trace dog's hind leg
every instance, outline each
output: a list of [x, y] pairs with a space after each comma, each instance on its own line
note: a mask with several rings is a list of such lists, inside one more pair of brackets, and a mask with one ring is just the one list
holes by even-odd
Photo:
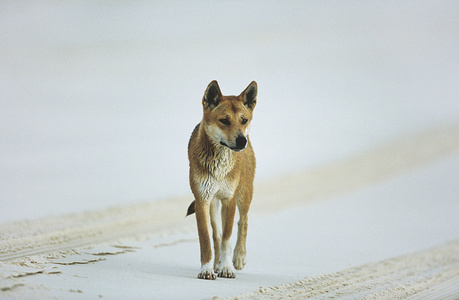
[[221, 233], [219, 225], [220, 221], [220, 200], [216, 199], [215, 199], [211, 202], [210, 207], [210, 216], [213, 235], [214, 251], [214, 272], [218, 272], [219, 268], [219, 264], [221, 244]]
[[222, 223], [223, 231], [221, 252], [220, 259], [220, 266], [218, 276], [226, 278], [235, 278], [236, 276], [232, 265], [231, 258], [232, 246], [231, 248], [230, 238], [232, 234], [232, 230], [233, 226], [236, 207], [236, 201], [234, 198], [222, 201]]

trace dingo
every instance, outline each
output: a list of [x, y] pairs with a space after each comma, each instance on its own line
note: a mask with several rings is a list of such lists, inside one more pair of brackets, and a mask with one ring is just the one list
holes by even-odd
[[[187, 216], [195, 211], [200, 245], [201, 270], [197, 278], [206, 279], [216, 279], [215, 271], [219, 277], [235, 278], [235, 272], [232, 266], [240, 271], [246, 263], [246, 240], [248, 221], [248, 212], [253, 193], [253, 183], [255, 172], [255, 156], [248, 135], [252, 114], [256, 104], [257, 92], [257, 84], [254, 80], [239, 96], [223, 96], [216, 80], [212, 81], [208, 86], [204, 94], [202, 102], [203, 108], [203, 119], [195, 128], [191, 136], [188, 146], [188, 153], [190, 169], [189, 179], [191, 189], [196, 200], [189, 205]], [[239, 213], [238, 232], [232, 263], [230, 239], [237, 205]], [[212, 267], [212, 251], [209, 233], [212, 226], [215, 257]], [[218, 226], [220, 205], [223, 235]]]

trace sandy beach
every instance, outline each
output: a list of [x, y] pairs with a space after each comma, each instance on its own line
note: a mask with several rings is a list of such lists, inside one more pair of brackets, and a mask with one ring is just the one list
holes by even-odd
[[[0, 5], [0, 220], [0, 299], [326, 299], [459, 299], [459, 100], [459, 5], [453, 1], [358, 2], [210, 1], [57, 2], [43, 0], [35, 1], [3, 1]], [[194, 217], [184, 217], [192, 198], [188, 183], [187, 145], [191, 132], [202, 117], [201, 99], [208, 82], [217, 79], [224, 95], [238, 93], [253, 80], [258, 81], [259, 93], [249, 136], [257, 157], [254, 199], [249, 214], [248, 263], [233, 279], [199, 280], [199, 246]]]
[[203, 299], [215, 297], [234, 297], [238, 299], [299, 299], [321, 297], [356, 298], [456, 298], [459, 294], [459, 224], [455, 213], [459, 208], [456, 172], [459, 167], [459, 132], [457, 123], [402, 139], [342, 162], [258, 185], [250, 225], [249, 264], [234, 280], [218, 278], [217, 282], [196, 280], [199, 248], [194, 218], [182, 218], [190, 198], [150, 202], [52, 218], [2, 224], [0, 247], [2, 297], [9, 299], [57, 298], [94, 299], [100, 297], [112, 299], [129, 297], [146, 298]]

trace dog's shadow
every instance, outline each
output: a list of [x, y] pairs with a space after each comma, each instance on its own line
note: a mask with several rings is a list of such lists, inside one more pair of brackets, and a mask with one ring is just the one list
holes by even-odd
[[151, 274], [155, 276], [181, 278], [192, 279], [196, 279], [199, 271], [199, 267], [189, 267], [182, 265], [172, 263], [160, 262], [162, 263], [156, 262], [152, 262], [144, 264], [144, 268], [142, 271], [146, 274]]

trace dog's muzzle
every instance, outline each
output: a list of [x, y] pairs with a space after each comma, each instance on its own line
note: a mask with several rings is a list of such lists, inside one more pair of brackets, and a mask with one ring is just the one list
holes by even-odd
[[233, 147], [231, 147], [222, 141], [220, 141], [220, 144], [229, 148], [234, 151], [238, 152], [243, 150], [246, 148], [247, 144], [247, 138], [241, 135], [236, 138], [236, 145]]

